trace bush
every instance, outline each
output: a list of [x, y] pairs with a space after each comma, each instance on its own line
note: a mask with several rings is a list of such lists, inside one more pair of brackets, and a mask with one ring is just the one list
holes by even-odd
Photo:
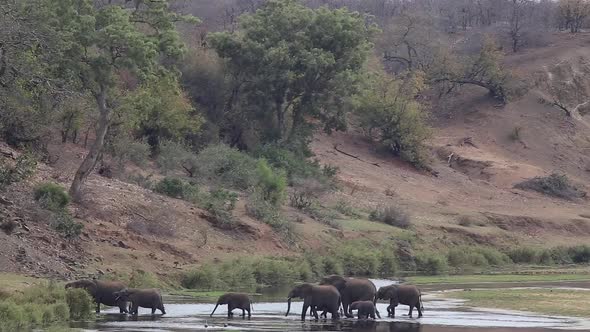
[[327, 255], [322, 258], [323, 268], [324, 273], [327, 275], [333, 274], [342, 275], [344, 274], [344, 269], [341, 262], [337, 259], [331, 255]]
[[253, 268], [255, 279], [258, 285], [272, 286], [283, 285], [287, 285], [292, 283], [300, 277], [297, 272], [298, 272], [293, 262], [285, 261], [284, 259], [280, 259], [262, 258], [264, 259], [255, 260], [251, 263]]
[[461, 247], [451, 249], [447, 255], [448, 264], [454, 267], [483, 267], [488, 266], [488, 262], [486, 258], [480, 253], [469, 250], [469, 248]]
[[398, 207], [394, 206], [389, 206], [385, 207], [379, 207], [370, 212], [369, 216], [370, 220], [382, 222], [393, 226], [406, 229], [411, 227], [411, 223], [410, 218], [405, 212]]
[[185, 288], [193, 289], [210, 290], [214, 290], [218, 285], [217, 281], [219, 277], [217, 270], [211, 266], [204, 266], [194, 270], [188, 272], [184, 274], [181, 280], [181, 285]]
[[415, 257], [417, 271], [422, 273], [426, 275], [437, 275], [445, 273], [448, 269], [447, 258], [441, 255], [430, 253], [421, 253]]
[[514, 249], [510, 250], [507, 254], [514, 263], [521, 263], [534, 264], [539, 263], [540, 250], [529, 247], [521, 247]]
[[52, 211], [61, 211], [66, 207], [70, 200], [69, 196], [65, 189], [58, 185], [54, 183], [45, 183], [38, 186], [35, 190], [34, 195], [34, 199], [39, 202], [42, 207]]
[[243, 190], [249, 189], [258, 183], [257, 170], [257, 161], [246, 154], [225, 145], [212, 145], [207, 147], [197, 155], [195, 173], [193, 176], [208, 179], [214, 183], [223, 186]]
[[173, 141], [165, 141], [160, 144], [158, 156], [156, 160], [158, 165], [165, 173], [181, 171], [186, 173], [189, 177], [193, 177], [196, 174], [198, 167], [197, 155], [192, 152], [190, 148], [181, 143]]
[[67, 212], [63, 211], [52, 215], [50, 223], [51, 227], [68, 239], [77, 238], [81, 233], [83, 228], [84, 228], [83, 224], [74, 221], [73, 219]]
[[4, 162], [0, 164], [0, 191], [3, 191], [8, 186], [12, 184], [23, 180], [31, 176], [35, 172], [37, 163], [36, 158], [32, 154], [26, 153], [27, 154], [22, 154], [17, 158], [14, 166], [11, 166]]
[[380, 264], [379, 270], [379, 274], [385, 277], [389, 277], [394, 276], [398, 269], [398, 264], [396, 256], [392, 252], [386, 248], [383, 248], [379, 256]]
[[576, 187], [572, 185], [566, 175], [562, 175], [554, 173], [546, 177], [536, 177], [522, 182], [515, 185], [515, 188], [526, 190], [531, 190], [539, 192], [543, 194], [569, 200], [577, 198], [585, 197], [586, 193], [577, 189]]
[[316, 221], [326, 225], [335, 229], [341, 229], [342, 227], [340, 223], [336, 221], [338, 216], [332, 211], [328, 209], [322, 208], [318, 203], [314, 203], [309, 206], [303, 210], [307, 215]]
[[72, 289], [74, 288], [66, 290], [66, 302], [69, 309], [69, 315], [71, 319], [78, 320], [82, 320], [86, 319], [91, 318], [93, 314], [94, 302], [93, 300], [86, 290], [82, 289]]
[[589, 263], [590, 261], [590, 246], [585, 245], [581, 245], [579, 246], [575, 246], [570, 248], [569, 252], [571, 258], [574, 263]]
[[334, 207], [335, 210], [344, 215], [353, 218], [359, 218], [360, 214], [356, 211], [352, 205], [343, 200], [339, 200]]
[[128, 286], [134, 288], [160, 288], [160, 283], [156, 276], [149, 272], [144, 271], [140, 269], [135, 269], [132, 273], [129, 280]]
[[170, 197], [192, 201], [198, 198], [199, 192], [198, 188], [196, 185], [184, 182], [184, 181], [178, 178], [172, 177], [165, 177], [158, 182], [153, 190], [156, 192]]
[[379, 274], [381, 262], [380, 261], [380, 255], [379, 251], [374, 249], [367, 241], [355, 241], [342, 244], [331, 253], [339, 259], [344, 271], [344, 275], [361, 276], [370, 276]]
[[144, 166], [150, 158], [150, 145], [143, 141], [134, 140], [124, 135], [120, 135], [123, 137], [117, 137], [111, 145], [109, 150], [121, 170], [127, 162], [131, 162], [138, 166]]
[[258, 179], [257, 188], [265, 201], [267, 201], [276, 206], [280, 205], [283, 200], [285, 190], [287, 183], [285, 174], [281, 171], [272, 169], [265, 160], [259, 160], [257, 164], [257, 173]]

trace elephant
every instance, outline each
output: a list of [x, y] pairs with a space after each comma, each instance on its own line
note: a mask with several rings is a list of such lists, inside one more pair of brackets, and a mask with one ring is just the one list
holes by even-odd
[[357, 315], [358, 319], [367, 319], [370, 317], [375, 320], [376, 307], [375, 305], [376, 304], [371, 301], [354, 301], [350, 306], [351, 310], [358, 310], [358, 314]]
[[212, 317], [218, 306], [227, 304], [228, 308], [228, 318], [233, 317], [233, 309], [242, 309], [242, 317], [245, 317], [245, 311], [249, 312], [248, 313], [248, 318], [252, 317], [251, 316], [251, 312], [252, 306], [251, 301], [248, 295], [244, 293], [227, 293], [220, 296], [217, 302], [215, 307], [210, 315]]
[[304, 300], [301, 316], [301, 320], [305, 320], [306, 313], [308, 308], [312, 307], [312, 312], [316, 319], [319, 319], [317, 312], [317, 309], [324, 310], [331, 313], [333, 319], [339, 318], [338, 310], [340, 306], [341, 300], [340, 294], [336, 288], [330, 285], [315, 285], [308, 283], [304, 283], [294, 287], [288, 295], [288, 307], [286, 317], [289, 314], [291, 305], [291, 298], [300, 298]]
[[84, 279], [68, 283], [65, 286], [66, 289], [71, 288], [81, 288], [86, 290], [93, 298], [96, 304], [96, 313], [100, 313], [100, 305], [103, 304], [109, 306], [119, 307], [121, 313], [128, 313], [127, 302], [122, 300], [117, 300], [114, 293], [125, 289], [126, 287], [122, 282], [110, 281], [88, 280]]
[[[371, 301], [375, 304], [377, 300], [376, 293], [377, 293], [375, 285], [370, 280], [362, 278], [347, 278], [337, 275], [331, 275], [323, 278], [319, 285], [331, 285], [337, 288], [341, 295], [342, 307], [347, 318], [353, 318], [352, 313], [350, 308], [350, 304], [356, 301]], [[381, 318], [379, 312], [376, 310], [377, 317]]]
[[399, 304], [409, 305], [409, 312], [408, 314], [411, 318], [414, 306], [418, 311], [420, 318], [424, 309], [422, 303], [420, 290], [415, 285], [390, 285], [388, 286], [380, 287], [377, 294], [378, 299], [386, 300], [390, 300], [390, 304], [387, 308], [389, 318], [395, 316], [395, 307]]
[[158, 289], [146, 289], [127, 288], [115, 293], [117, 301], [119, 299], [131, 302], [131, 309], [129, 313], [133, 315], [138, 315], [138, 307], [149, 308], [151, 309], [151, 314], [154, 316], [156, 309], [160, 310], [163, 315], [166, 314], [163, 302], [162, 297]]

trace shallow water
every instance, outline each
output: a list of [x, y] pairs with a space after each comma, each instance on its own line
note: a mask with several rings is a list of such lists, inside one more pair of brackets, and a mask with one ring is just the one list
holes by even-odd
[[[136, 318], [116, 313], [114, 309], [107, 310], [96, 323], [89, 325], [80, 322], [71, 326], [91, 331], [189, 331], [201, 330], [222, 331], [385, 331], [408, 332], [448, 332], [452, 331], [467, 332], [500, 332], [509, 331], [532, 332], [551, 331], [556, 329], [590, 331], [590, 320], [562, 317], [549, 317], [526, 313], [498, 310], [489, 310], [463, 307], [463, 300], [438, 299], [439, 292], [433, 291], [423, 295], [424, 306], [426, 310], [422, 318], [408, 318], [406, 306], [401, 305], [396, 309], [396, 319], [385, 318], [374, 321], [357, 321], [353, 319], [327, 320], [314, 321], [309, 319], [304, 322], [299, 321], [303, 302], [293, 302], [290, 317], [285, 317], [287, 302], [274, 302], [279, 292], [275, 292], [255, 299], [252, 319], [243, 319], [238, 316], [241, 312], [236, 309], [234, 319], [227, 319], [226, 307], [219, 307], [213, 319], [208, 316], [215, 306], [211, 303], [188, 303], [172, 298], [166, 298], [166, 316], [157, 315], [152, 317], [148, 309], [140, 309], [140, 315]], [[374, 280], [377, 288], [394, 282], [385, 280]], [[378, 310], [385, 316], [387, 303], [378, 303]]]

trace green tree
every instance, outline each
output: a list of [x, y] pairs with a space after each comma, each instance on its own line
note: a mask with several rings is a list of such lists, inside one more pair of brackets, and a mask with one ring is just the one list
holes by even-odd
[[430, 130], [426, 123], [426, 116], [420, 104], [415, 98], [425, 87], [423, 76], [420, 72], [415, 72], [403, 80], [389, 77], [383, 73], [378, 73], [367, 79], [365, 87], [356, 99], [354, 105], [361, 122], [361, 126], [370, 138], [377, 141], [386, 146], [396, 155], [418, 167], [424, 167], [427, 161], [424, 142], [430, 137]]
[[147, 138], [148, 144], [154, 149], [158, 149], [162, 139], [180, 139], [190, 132], [195, 131], [200, 127], [202, 120], [195, 112], [193, 107], [178, 84], [176, 77], [168, 75], [146, 82], [126, 98], [122, 113], [129, 118], [125, 121], [139, 136]]
[[134, 81], [145, 81], [151, 78], [166, 75], [174, 61], [182, 55], [184, 48], [175, 26], [175, 22], [184, 18], [169, 11], [167, 1], [138, 1], [134, 7], [111, 3], [95, 7], [91, 0], [47, 0], [50, 13], [49, 23], [61, 39], [60, 54], [55, 68], [63, 78], [71, 80], [77, 84], [78, 89], [93, 96], [99, 112], [95, 141], [76, 173], [70, 189], [71, 197], [77, 197], [83, 183], [94, 168], [102, 150], [113, 112], [121, 102], [121, 97], [125, 91], [134, 89]]
[[[345, 128], [344, 115], [345, 98], [356, 91], [359, 75], [371, 48], [370, 39], [375, 29], [366, 23], [362, 15], [343, 9], [332, 10], [325, 7], [310, 9], [294, 0], [270, 0], [253, 14], [241, 17], [240, 31], [234, 34], [225, 32], [212, 34], [210, 43], [222, 58], [227, 59], [228, 70], [234, 80], [225, 110], [233, 120], [232, 125], [243, 128], [248, 125], [265, 141], [276, 141], [291, 140], [308, 134], [311, 127], [311, 118], [318, 118], [326, 131]], [[230, 141], [240, 144], [239, 137], [230, 137]], [[237, 136], [242, 135], [242, 130], [236, 130], [231, 134]]]

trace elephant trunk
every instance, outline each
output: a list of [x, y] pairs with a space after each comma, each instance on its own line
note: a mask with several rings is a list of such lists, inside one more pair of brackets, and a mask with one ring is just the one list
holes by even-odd
[[210, 315], [211, 318], [219, 305], [219, 303], [217, 303], [214, 309]]
[[288, 315], [290, 311], [291, 303], [291, 297], [289, 297], [288, 300], [288, 308], [285, 316], [289, 316]]

